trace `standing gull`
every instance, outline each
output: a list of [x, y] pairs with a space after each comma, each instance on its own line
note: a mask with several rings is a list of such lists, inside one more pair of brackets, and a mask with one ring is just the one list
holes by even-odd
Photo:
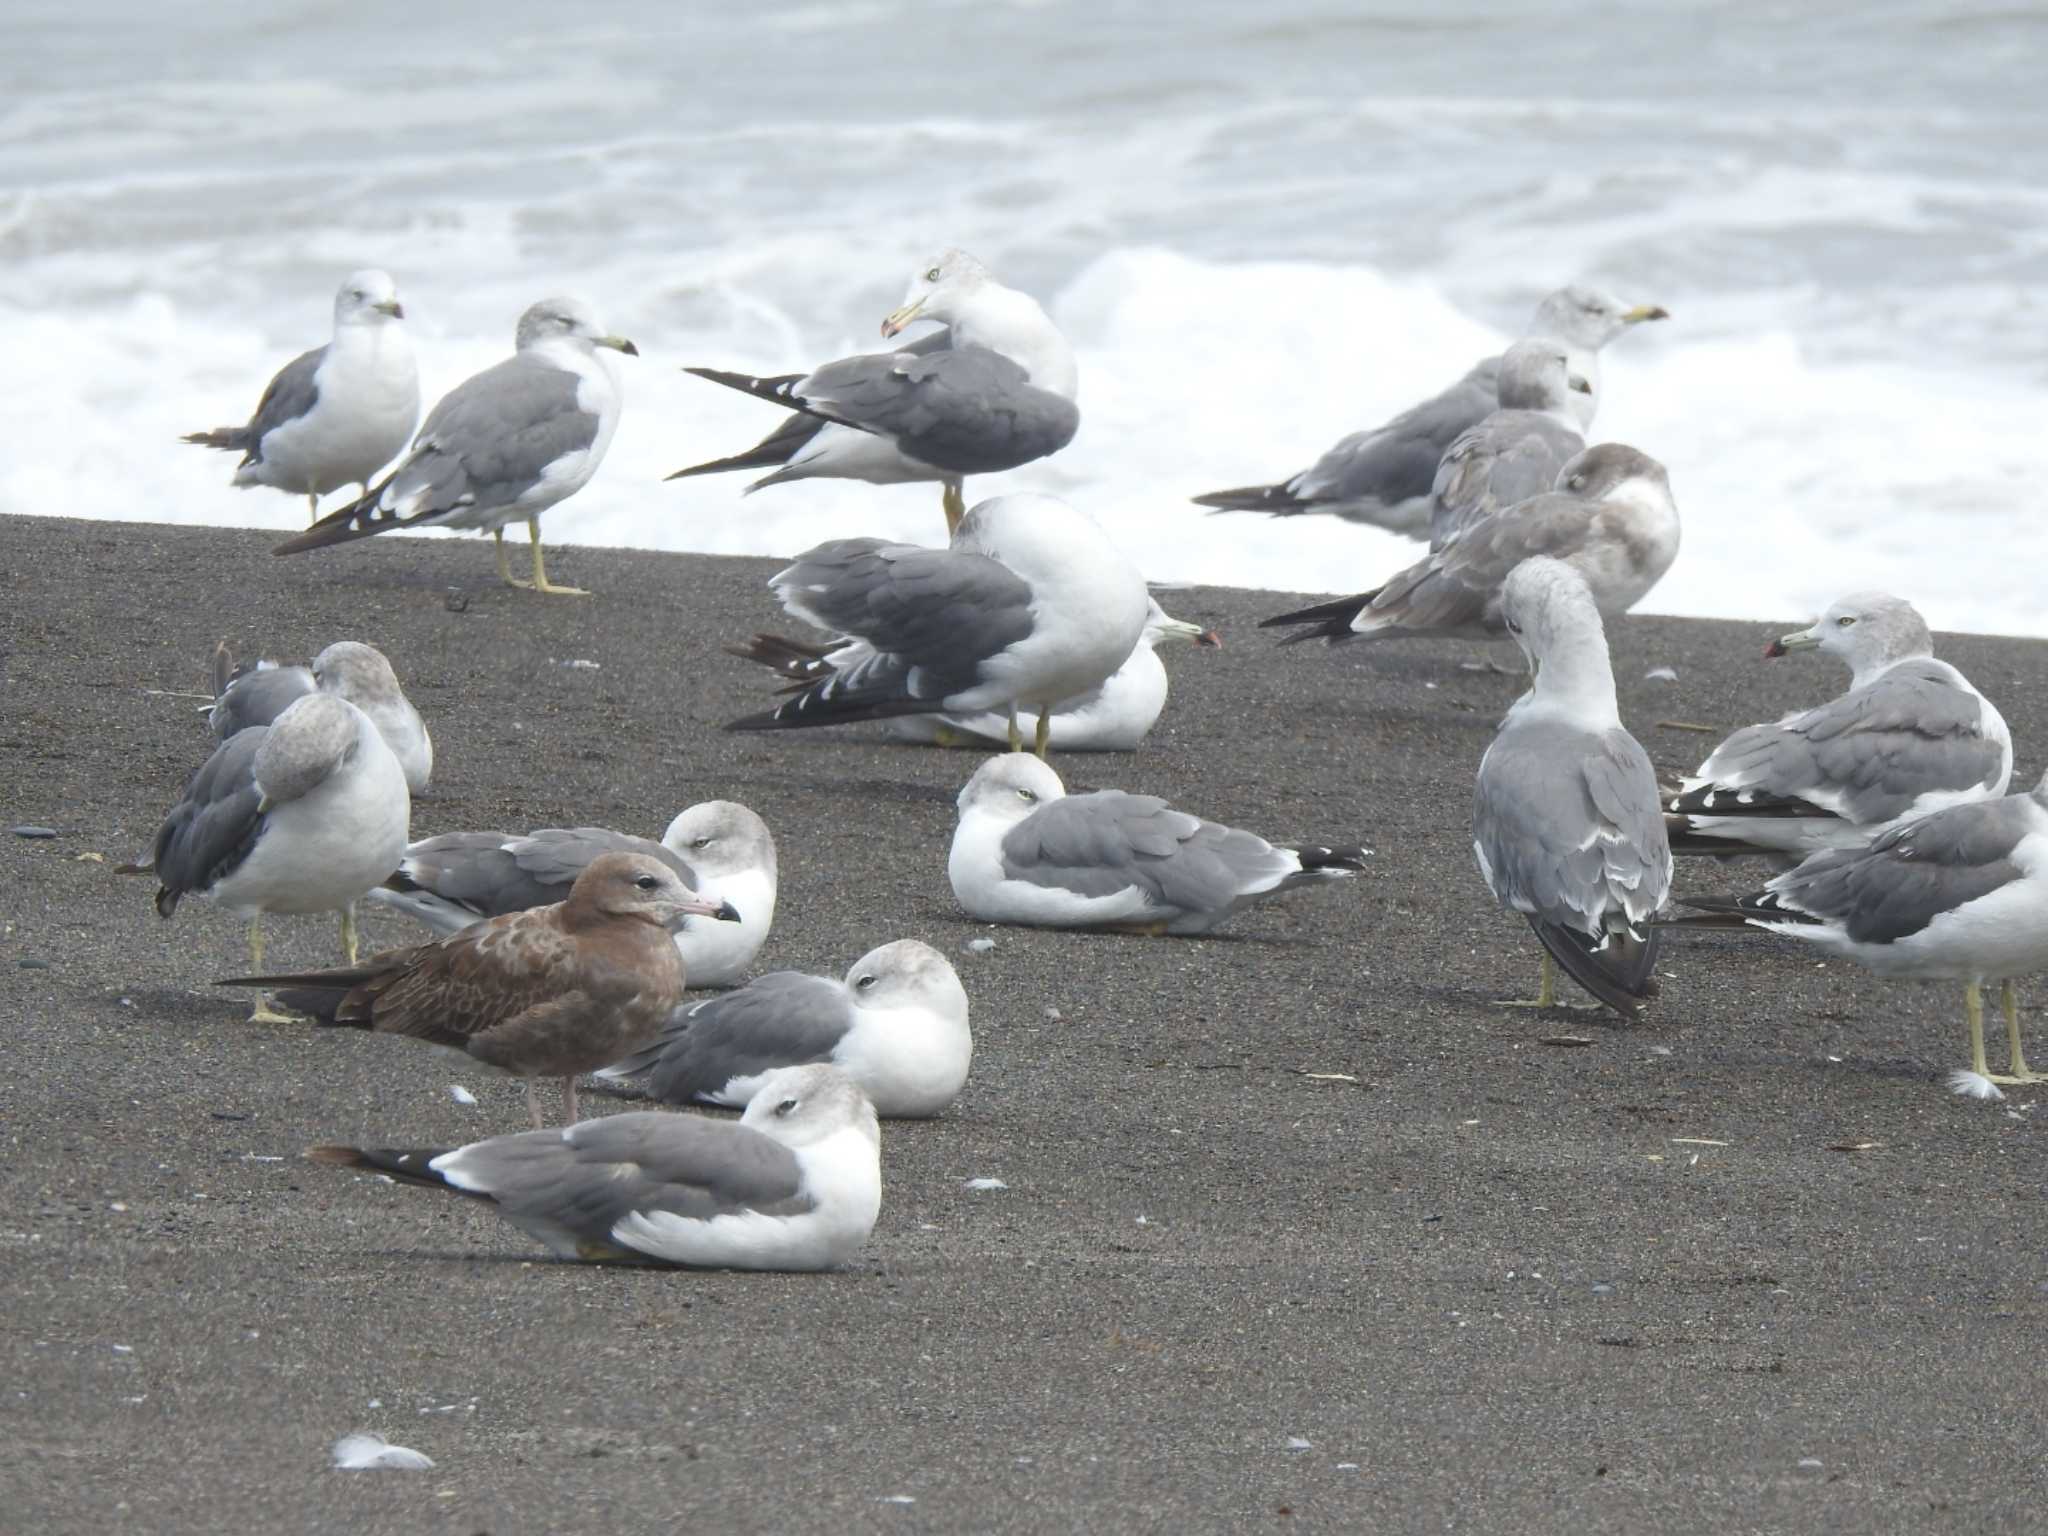
[[[1670, 920], [1672, 927], [1754, 928], [1804, 941], [1856, 961], [1879, 974], [1962, 981], [1973, 1074], [1993, 1082], [2026, 1083], [2043, 1079], [2028, 1069], [2022, 1055], [2014, 978], [2048, 967], [2048, 775], [2029, 792], [1954, 806], [1883, 831], [1865, 848], [1826, 849], [1746, 895], [1682, 897], [1698, 913]], [[2009, 1045], [2009, 1074], [1989, 1074], [1982, 1028], [1982, 985], [2000, 980]]]
[[1501, 359], [1498, 408], [1450, 445], [1437, 469], [1431, 492], [1430, 543], [1434, 551], [1466, 524], [1553, 488], [1564, 465], [1587, 447], [1571, 402], [1591, 389], [1584, 379], [1569, 372], [1569, 357], [1562, 343], [1548, 338], [1517, 342]]
[[368, 269], [350, 275], [334, 299], [332, 341], [297, 357], [273, 377], [248, 424], [185, 435], [184, 442], [243, 453], [232, 482], [238, 487], [267, 486], [307, 497], [310, 518], [318, 519], [319, 497], [350, 483], [363, 486], [402, 450], [420, 414], [417, 367], [393, 280], [383, 271]]
[[678, 1010], [658, 1039], [599, 1075], [609, 1078], [642, 1077], [649, 1092], [669, 1104], [706, 1103], [737, 1108], [748, 1103], [774, 1068], [826, 1062], [846, 1072], [885, 1117], [923, 1118], [938, 1115], [950, 1105], [965, 1082], [972, 1054], [968, 999], [951, 964], [934, 947], [906, 938], [874, 949], [855, 962], [843, 980], [791, 971], [769, 973], [730, 993]]
[[1567, 462], [1553, 490], [1469, 522], [1443, 546], [1370, 592], [1263, 620], [1261, 627], [1300, 626], [1284, 643], [1320, 638], [1332, 641], [1424, 635], [1488, 638], [1503, 629], [1503, 587], [1512, 569], [1534, 556], [1557, 557], [1582, 576], [1601, 615], [1611, 617], [1627, 610], [1653, 587], [1676, 558], [1681, 531], [1664, 467], [1637, 450], [1618, 444], [1601, 444]]
[[2012, 773], [2012, 743], [2006, 723], [1993, 705], [1954, 667], [1933, 657], [1931, 635], [1919, 613], [1904, 600], [1881, 593], [1856, 593], [1832, 603], [1813, 626], [1771, 642], [1766, 657], [1814, 648], [1841, 659], [1852, 671], [1848, 691], [1823, 705], [1739, 730], [1714, 750], [1670, 801], [1667, 827], [1676, 853], [1768, 852], [1801, 857], [1824, 848], [1862, 847], [1882, 828], [1950, 806], [2005, 795]]
[[327, 646], [308, 666], [281, 666], [268, 660], [237, 667], [225, 640], [217, 646], [213, 661], [214, 703], [204, 711], [217, 738], [224, 741], [251, 727], [271, 724], [295, 699], [317, 691], [334, 694], [356, 705], [373, 721], [399, 760], [411, 794], [418, 795], [428, 788], [433, 764], [432, 741], [422, 720], [405, 694], [387, 658], [377, 648], [361, 642], [341, 641]]
[[242, 977], [221, 985], [280, 986], [279, 1001], [326, 1024], [408, 1036], [465, 1053], [476, 1061], [526, 1079], [527, 1102], [537, 1128], [544, 1123], [533, 1085], [539, 1076], [563, 1079], [567, 1123], [577, 1119], [575, 1076], [610, 1063], [650, 1040], [682, 997], [687, 977], [669, 932], [686, 915], [730, 916], [730, 906], [692, 893], [668, 863], [639, 853], [608, 853], [596, 859], [578, 876], [565, 901], [488, 920], [435, 943], [379, 953], [363, 964], [297, 974]]
[[[351, 964], [357, 953], [352, 903], [387, 875], [404, 850], [411, 805], [403, 770], [378, 729], [362, 711], [338, 695], [315, 692], [292, 702], [271, 725], [244, 730], [221, 744], [191, 780], [156, 835], [148, 866], [160, 882], [155, 908], [167, 920], [185, 895], [201, 895], [249, 919], [250, 968], [263, 967], [263, 915], [339, 911], [343, 946]], [[252, 1018], [262, 1023], [282, 1021], [259, 996]]]
[[448, 1151], [314, 1147], [306, 1155], [315, 1162], [364, 1168], [396, 1179], [481, 1199], [560, 1257], [589, 1261], [648, 1260], [689, 1267], [801, 1271], [832, 1269], [855, 1255], [873, 1228], [880, 1206], [879, 1129], [873, 1107], [844, 1073], [812, 1065], [770, 1073], [738, 1121], [660, 1111], [628, 1113], [583, 1122], [561, 1129], [490, 1138]]
[[765, 942], [773, 922], [777, 889], [776, 849], [768, 828], [751, 809], [731, 801], [711, 801], [689, 807], [674, 818], [659, 842], [597, 827], [539, 829], [523, 836], [491, 831], [441, 834], [410, 844], [392, 877], [368, 893], [372, 900], [421, 921], [438, 934], [449, 935], [486, 919], [562, 900], [583, 870], [602, 853], [618, 851], [640, 852], [665, 862], [699, 895], [725, 900], [738, 918], [686, 917], [673, 936], [691, 987], [728, 987], [739, 983]]
[[[543, 592], [583, 595], [581, 589], [551, 585], [545, 575], [539, 528], [540, 513], [579, 491], [595, 473], [617, 428], [622, 398], [615, 365], [599, 349], [638, 355], [633, 342], [605, 332], [588, 305], [574, 298], [554, 298], [532, 305], [517, 323], [515, 356], [459, 384], [433, 409], [408, 455], [382, 483], [274, 550], [279, 556], [351, 541], [394, 529], [433, 527], [488, 530], [494, 537], [498, 574], [506, 583]], [[523, 519], [529, 529], [533, 569], [530, 582], [511, 576], [504, 549], [503, 528]]]
[[[1454, 385], [1380, 426], [1344, 437], [1308, 469], [1281, 483], [1213, 493], [1193, 498], [1197, 504], [1221, 510], [1261, 511], [1282, 516], [1321, 511], [1420, 539], [1429, 533], [1434, 479], [1443, 456], [1457, 438], [1505, 403], [1498, 395], [1500, 356], [1482, 360]], [[1532, 316], [1523, 338], [1555, 338], [1566, 346], [1570, 370], [1590, 387], [1571, 401], [1582, 431], [1589, 428], [1597, 408], [1600, 382], [1598, 355], [1604, 345], [1638, 322], [1668, 318], [1668, 311], [1653, 305], [1629, 307], [1599, 291], [1575, 285], [1549, 294]]]
[[1538, 1008], [1556, 1003], [1553, 961], [1602, 1003], [1631, 1018], [1655, 992], [1656, 932], [1648, 924], [1668, 894], [1672, 866], [1653, 770], [1644, 749], [1622, 726], [1600, 615], [1580, 574], [1562, 561], [1540, 558], [1521, 563], [1507, 580], [1504, 601], [1505, 625], [1532, 664], [1534, 684], [1509, 710], [1480, 764], [1475, 794], [1473, 846], [1480, 873], [1501, 906], [1524, 914], [1544, 948]]
[[772, 711], [733, 722], [731, 730], [768, 730], [856, 722], [909, 714], [1003, 712], [1012, 748], [1021, 745], [1019, 710], [1037, 712], [1035, 747], [1041, 758], [1049, 746], [1051, 713], [1060, 701], [1099, 685], [1125, 662], [1143, 633], [1150, 595], [1133, 565], [1093, 520], [1050, 495], [1020, 494], [983, 500], [966, 515], [946, 550], [869, 539], [835, 539], [806, 552], [769, 582], [788, 613], [848, 639], [834, 653], [834, 670]]
[[1173, 809], [1161, 798], [1110, 790], [1070, 796], [1051, 767], [1028, 755], [1013, 753], [986, 761], [962, 788], [947, 871], [962, 910], [982, 921], [1049, 927], [1106, 927], [1155, 935], [1205, 933], [1246, 904], [1301, 886], [1350, 876], [1363, 869], [1363, 849], [1273, 845], [1261, 837]]
[[915, 320], [941, 321], [947, 328], [889, 353], [854, 356], [824, 365], [808, 374], [761, 377], [707, 368], [685, 370], [795, 411], [751, 451], [676, 471], [669, 480], [739, 469], [772, 468], [746, 491], [804, 478], [831, 477], [881, 484], [939, 480], [949, 535], [965, 513], [963, 477], [1015, 468], [1065, 448], [1078, 428], [1076, 367], [1071, 347], [1034, 299], [999, 282], [978, 260], [961, 250], [947, 250], [912, 280], [904, 304], [883, 320], [882, 336], [891, 339]]
[[[1168, 697], [1168, 676], [1156, 648], [1170, 638], [1187, 639], [1198, 647], [1222, 648], [1220, 634], [1168, 616], [1154, 598], [1139, 642], [1121, 667], [1097, 687], [1057, 703], [1048, 726], [1049, 745], [1064, 751], [1102, 752], [1134, 750], [1159, 720]], [[893, 739], [951, 747], [980, 747], [1004, 742], [1008, 717], [992, 710], [973, 715], [907, 715], [883, 721], [884, 733]], [[815, 644], [761, 633], [747, 647], [728, 647], [730, 653], [765, 664], [792, 682], [794, 692], [836, 672], [840, 648], [851, 643], [857, 660], [859, 642]]]

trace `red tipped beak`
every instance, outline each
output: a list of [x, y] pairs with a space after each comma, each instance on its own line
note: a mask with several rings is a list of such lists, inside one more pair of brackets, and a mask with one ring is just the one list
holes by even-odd
[[1207, 648], [1222, 649], [1224, 644], [1220, 631], [1212, 628], [1197, 636], [1194, 643], [1198, 648]]
[[1789, 653], [1780, 640], [1775, 639], [1767, 643], [1762, 655], [1767, 659], [1781, 657]]

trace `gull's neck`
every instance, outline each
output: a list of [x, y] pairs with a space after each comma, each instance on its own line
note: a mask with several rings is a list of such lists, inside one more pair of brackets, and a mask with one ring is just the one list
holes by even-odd
[[1603, 637], [1596, 633], [1572, 637], [1556, 646], [1553, 653], [1540, 661], [1532, 688], [1516, 705], [1516, 711], [1566, 718], [1580, 725], [1603, 729], [1621, 725], [1611, 662]]
[[1034, 385], [1070, 399], [1076, 398], [1078, 383], [1077, 370], [1072, 348], [1038, 303], [1028, 295], [994, 282], [986, 282], [964, 298], [949, 321], [955, 345], [977, 345], [1002, 354], [1024, 368]]

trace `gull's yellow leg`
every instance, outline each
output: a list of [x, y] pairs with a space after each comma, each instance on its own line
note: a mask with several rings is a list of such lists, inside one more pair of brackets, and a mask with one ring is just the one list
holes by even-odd
[[1034, 735], [1034, 754], [1042, 761], [1046, 759], [1049, 745], [1051, 708], [1048, 704], [1039, 713]]
[[315, 494], [309, 493], [307, 498], [309, 507], [309, 522], [317, 522], [319, 518], [319, 497]]
[[1980, 1076], [1989, 1077], [1983, 1029], [1981, 988], [1974, 979], [1966, 985], [1964, 997], [1966, 1018], [1969, 1031], [1972, 1057], [1971, 1071]]
[[[262, 974], [265, 948], [261, 924], [262, 920], [260, 914], [251, 919], [248, 937], [251, 975]], [[295, 1023], [295, 1018], [271, 1008], [268, 993], [259, 991], [248, 1021], [254, 1023]]]
[[544, 569], [543, 552], [537, 516], [527, 518], [532, 552], [532, 577], [530, 581], [513, 578], [508, 575], [504, 578], [513, 586], [532, 590], [538, 593], [565, 595], [589, 595], [585, 589], [554, 585], [547, 580]]
[[1994, 1082], [2016, 1084], [2034, 1083], [2044, 1080], [2044, 1075], [2030, 1070], [2024, 1060], [2020, 1033], [2016, 983], [2011, 977], [2002, 982], [2001, 999], [2007, 1029], [2009, 1046], [2009, 1075], [1991, 1077]]
[[340, 916], [340, 934], [342, 947], [347, 965], [356, 966], [359, 958], [358, 935], [354, 903], [350, 903], [342, 909]]
[[942, 503], [949, 538], [956, 532], [966, 512], [966, 507], [962, 485], [955, 481], [945, 481], [943, 490]]
[[504, 541], [503, 528], [492, 529], [497, 572], [503, 584], [517, 587], [521, 584], [510, 572]]
[[1542, 952], [1539, 990], [1536, 999], [1517, 999], [1497, 1000], [1497, 1006], [1543, 1009], [1597, 1009], [1600, 1005], [1596, 1003], [1565, 1000], [1558, 996], [1555, 964], [1547, 949]]
[[1008, 721], [1008, 749], [1012, 752], [1022, 751], [1023, 739], [1014, 703], [1010, 709]]

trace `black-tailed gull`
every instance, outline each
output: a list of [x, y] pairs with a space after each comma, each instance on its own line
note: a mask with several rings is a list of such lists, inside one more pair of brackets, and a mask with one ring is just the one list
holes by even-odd
[[940, 1114], [951, 1104], [965, 1082], [972, 1054], [968, 999], [951, 964], [939, 951], [913, 938], [882, 945], [858, 959], [842, 980], [792, 971], [770, 972], [738, 990], [679, 1009], [659, 1038], [601, 1074], [608, 1078], [639, 1077], [650, 1094], [671, 1104], [699, 1102], [736, 1107], [749, 1102], [769, 1071], [788, 1066], [828, 1062], [849, 1074], [884, 1117], [922, 1118]]
[[1020, 745], [1019, 710], [1037, 712], [1035, 747], [1042, 757], [1049, 741], [1051, 713], [1060, 701], [1099, 685], [1125, 662], [1143, 633], [1151, 598], [1135, 567], [1095, 521], [1053, 496], [1018, 494], [983, 500], [962, 520], [946, 550], [862, 538], [830, 541], [802, 554], [769, 582], [788, 613], [853, 642], [836, 650], [834, 670], [771, 712], [735, 721], [732, 730], [764, 730], [847, 723], [909, 714], [1003, 712], [1012, 747]]
[[668, 863], [643, 854], [613, 851], [584, 868], [563, 901], [487, 920], [438, 942], [381, 952], [362, 964], [307, 972], [239, 977], [220, 985], [277, 987], [277, 1001], [330, 1025], [401, 1035], [465, 1053], [482, 1064], [522, 1077], [536, 1128], [544, 1123], [532, 1084], [543, 1076], [563, 1079], [567, 1124], [577, 1117], [575, 1076], [613, 1062], [651, 1039], [683, 996], [687, 974], [669, 934], [687, 915], [724, 915], [730, 907], [691, 891]]
[[1553, 960], [1601, 1003], [1631, 1018], [1656, 991], [1657, 932], [1648, 924], [1668, 894], [1672, 867], [1654, 771], [1643, 749], [1622, 725], [1599, 611], [1578, 572], [1562, 561], [1540, 558], [1521, 563], [1508, 578], [1504, 599], [1505, 626], [1533, 665], [1533, 687], [1511, 706], [1480, 764], [1475, 791], [1473, 845], [1480, 872], [1497, 902], [1524, 915], [1545, 949], [1536, 1007], [1556, 1004]]
[[1370, 592], [1263, 620], [1261, 627], [1298, 627], [1285, 644], [1320, 638], [1331, 642], [1413, 635], [1489, 637], [1502, 630], [1502, 587], [1511, 570], [1529, 558], [1549, 555], [1573, 566], [1586, 581], [1601, 615], [1611, 617], [1627, 610], [1654, 586], [1675, 560], [1680, 540], [1679, 520], [1664, 467], [1638, 450], [1615, 443], [1587, 449], [1563, 467], [1554, 490], [1468, 522], [1448, 543]]
[[874, 1108], [844, 1074], [826, 1065], [782, 1069], [769, 1075], [738, 1121], [664, 1111], [619, 1114], [553, 1130], [490, 1138], [448, 1151], [315, 1147], [306, 1154], [315, 1161], [359, 1168], [485, 1200], [510, 1222], [563, 1258], [658, 1262], [689, 1267], [802, 1271], [830, 1269], [855, 1256], [871, 1231], [881, 1206], [880, 1134]]
[[[1281, 483], [1213, 493], [1193, 498], [1197, 504], [1221, 510], [1263, 511], [1276, 515], [1327, 513], [1421, 539], [1429, 535], [1433, 482], [1442, 458], [1456, 439], [1501, 405], [1498, 390], [1499, 356], [1482, 360], [1454, 385], [1378, 427], [1345, 436], [1308, 469]], [[1599, 400], [1599, 349], [1635, 323], [1668, 318], [1668, 311], [1654, 304], [1630, 307], [1599, 291], [1574, 285], [1548, 295], [1532, 316], [1523, 338], [1556, 338], [1566, 345], [1572, 373], [1586, 381], [1589, 390], [1571, 401], [1582, 430], [1589, 429]]]
[[402, 451], [420, 416], [418, 369], [393, 280], [383, 271], [368, 269], [352, 274], [335, 294], [332, 341], [296, 357], [272, 378], [248, 424], [185, 435], [184, 442], [243, 453], [232, 482], [239, 487], [268, 486], [307, 498], [310, 518], [318, 519], [319, 497], [351, 483], [366, 488], [372, 477]]
[[[271, 725], [244, 730], [219, 746], [191, 780], [156, 835], [147, 869], [158, 879], [157, 911], [168, 919], [184, 896], [197, 894], [249, 919], [250, 968], [261, 970], [264, 948], [261, 924], [264, 914], [341, 913], [343, 947], [352, 963], [357, 955], [352, 903], [387, 876], [404, 851], [411, 804], [402, 767], [373, 722], [351, 703], [333, 694], [316, 692], [292, 702]], [[281, 1022], [259, 996], [252, 1019]]]
[[[606, 332], [588, 305], [574, 298], [553, 298], [530, 306], [517, 323], [515, 356], [461, 383], [436, 405], [407, 456], [382, 483], [273, 551], [281, 555], [343, 543], [395, 529], [438, 527], [486, 530], [494, 536], [498, 574], [506, 583], [543, 592], [583, 595], [581, 589], [552, 585], [545, 576], [539, 528], [540, 513], [579, 491], [595, 473], [616, 431], [622, 399], [615, 365], [599, 349], [638, 355], [633, 342]], [[523, 519], [529, 530], [534, 570], [530, 582], [511, 576], [503, 544], [503, 527]]]
[[1057, 774], [1038, 758], [1015, 752], [987, 760], [957, 796], [959, 814], [947, 866], [956, 900], [970, 916], [990, 922], [1051, 927], [1106, 927], [1156, 934], [1204, 934], [1245, 904], [1308, 884], [1352, 876], [1363, 868], [1363, 849], [1307, 845], [1277, 846], [1255, 835], [1176, 810], [1158, 797], [1107, 790], [1069, 796]]
[[[1168, 676], [1156, 648], [1169, 639], [1186, 639], [1198, 647], [1222, 648], [1220, 634], [1167, 615], [1154, 598], [1141, 639], [1123, 665], [1099, 686], [1056, 704], [1049, 723], [1049, 746], [1065, 751], [1100, 752], [1135, 750], [1161, 717], [1168, 695]], [[881, 722], [884, 733], [892, 739], [951, 747], [982, 747], [1006, 741], [1008, 717], [993, 710], [974, 715], [906, 715]], [[730, 652], [770, 667], [789, 680], [806, 686], [836, 671], [840, 643], [812, 643], [761, 633], [748, 646], [728, 648]]]
[[428, 789], [433, 763], [432, 741], [423, 722], [403, 690], [387, 657], [373, 645], [343, 640], [327, 646], [308, 666], [282, 666], [268, 660], [237, 666], [225, 640], [216, 649], [213, 664], [214, 703], [205, 710], [216, 738], [224, 741], [245, 729], [271, 723], [294, 699], [316, 691], [334, 693], [361, 708], [377, 726], [401, 763], [411, 793], [417, 795]]
[[760, 377], [705, 367], [686, 371], [797, 411], [748, 452], [678, 470], [669, 479], [743, 469], [772, 469], [746, 491], [813, 476], [883, 484], [940, 480], [949, 535], [964, 514], [963, 478], [1015, 468], [1065, 448], [1079, 427], [1073, 350], [1034, 299], [999, 282], [979, 261], [964, 251], [948, 250], [914, 276], [903, 304], [883, 321], [882, 335], [890, 339], [916, 320], [940, 321], [948, 328], [887, 353], [856, 356], [829, 363], [807, 374]]
[[1718, 746], [1670, 800], [1668, 824], [1674, 852], [1719, 854], [1760, 852], [1802, 857], [1824, 848], [1862, 847], [1884, 827], [1954, 805], [2005, 795], [2014, 760], [2010, 732], [1999, 711], [1953, 666], [1935, 658], [1928, 626], [1910, 603], [1886, 593], [1854, 593], [1831, 604], [1814, 625], [1771, 642], [1766, 657], [1815, 648], [1842, 660], [1852, 672], [1846, 693], [1820, 706], [1740, 729]]
[[1432, 487], [1429, 534], [1431, 549], [1438, 549], [1469, 522], [1552, 489], [1564, 465], [1587, 447], [1571, 402], [1591, 387], [1571, 371], [1565, 346], [1551, 337], [1517, 342], [1501, 359], [1498, 408], [1452, 443], [1439, 464]]
[[[1955, 806], [1881, 832], [1868, 847], [1821, 851], [1745, 896], [1681, 896], [1698, 913], [1670, 920], [1674, 927], [1755, 928], [1807, 942], [1885, 975], [1963, 981], [1972, 1073], [1995, 1082], [2034, 1082], [2043, 1078], [2027, 1068], [2022, 1055], [2014, 978], [2048, 967], [2048, 776], [2027, 792]], [[1982, 984], [2000, 980], [2011, 1055], [2008, 1075], [1988, 1073], [1982, 1025]]]
[[581, 871], [602, 852], [637, 851], [667, 862], [693, 891], [725, 900], [737, 918], [686, 917], [673, 936], [692, 987], [730, 987], [741, 980], [770, 934], [777, 900], [777, 858], [773, 837], [758, 815], [734, 801], [710, 801], [688, 807], [673, 819], [659, 842], [597, 827], [539, 829], [524, 835], [487, 831], [446, 833], [412, 843], [389, 879], [368, 893], [373, 901], [417, 919], [442, 935], [452, 934], [484, 919], [562, 900]]

